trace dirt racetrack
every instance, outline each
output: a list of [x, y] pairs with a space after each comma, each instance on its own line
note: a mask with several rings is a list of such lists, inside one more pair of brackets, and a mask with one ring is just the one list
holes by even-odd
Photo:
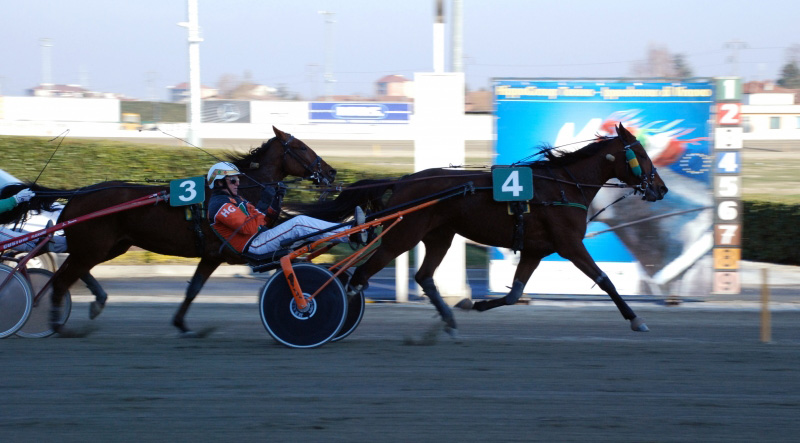
[[632, 305], [647, 321], [652, 333], [633, 333], [610, 303], [602, 307], [513, 306], [484, 313], [457, 313], [462, 336], [458, 342], [441, 335], [433, 339], [424, 334], [436, 322], [429, 304], [369, 304], [361, 327], [347, 339], [312, 350], [292, 350], [276, 344], [263, 329], [254, 303], [196, 303], [188, 319], [193, 327], [218, 326], [217, 331], [203, 339], [179, 339], [169, 324], [175, 305], [158, 303], [115, 303], [92, 323], [86, 317], [86, 303], [76, 303], [68, 325], [72, 331], [96, 330], [85, 338], [0, 339], [0, 442], [63, 441], [437, 441], [613, 441], [617, 442], [718, 441], [797, 441], [800, 437], [800, 311], [793, 308], [773, 313], [773, 343], [759, 343], [759, 313], [753, 310]]

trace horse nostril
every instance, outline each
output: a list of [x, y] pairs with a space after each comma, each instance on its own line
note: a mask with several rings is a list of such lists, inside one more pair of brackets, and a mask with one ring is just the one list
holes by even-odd
[[661, 194], [662, 196], [667, 194], [668, 190], [669, 189], [665, 186], [661, 186], [660, 189]]

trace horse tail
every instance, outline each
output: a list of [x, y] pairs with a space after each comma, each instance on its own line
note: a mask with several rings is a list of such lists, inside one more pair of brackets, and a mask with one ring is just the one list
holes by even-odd
[[287, 204], [286, 209], [293, 212], [297, 212], [311, 217], [333, 222], [340, 222], [352, 216], [356, 205], [370, 212], [376, 212], [382, 210], [385, 206], [383, 198], [384, 194], [395, 186], [396, 181], [389, 179], [365, 179], [356, 182], [343, 189], [334, 200], [309, 204], [299, 203]]
[[59, 199], [74, 192], [71, 190], [60, 190], [48, 188], [31, 183], [15, 183], [4, 186], [0, 192], [0, 199], [11, 197], [23, 189], [29, 188], [36, 193], [29, 201], [19, 204], [11, 210], [0, 214], [0, 224], [20, 223], [29, 211], [54, 211], [53, 204]]

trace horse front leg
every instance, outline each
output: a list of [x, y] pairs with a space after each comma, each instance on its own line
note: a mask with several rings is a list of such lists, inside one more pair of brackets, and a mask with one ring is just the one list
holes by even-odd
[[637, 316], [634, 312], [622, 298], [609, 278], [596, 264], [586, 249], [582, 242], [575, 242], [573, 247], [563, 251], [558, 251], [561, 256], [569, 260], [608, 294], [624, 318], [630, 321], [631, 330], [638, 332], [648, 332], [649, 330], [643, 319]]
[[216, 259], [210, 259], [203, 257], [199, 263], [195, 273], [189, 283], [184, 300], [173, 318], [172, 324], [180, 330], [183, 337], [197, 337], [198, 335], [192, 331], [186, 326], [184, 318], [192, 302], [200, 291], [210, 276], [221, 263], [221, 261]]
[[465, 309], [473, 309], [481, 312], [498, 307], [508, 305], [513, 305], [519, 300], [523, 293], [524, 288], [531, 275], [538, 266], [542, 257], [536, 254], [527, 252], [523, 249], [520, 260], [516, 269], [511, 289], [504, 297], [487, 300], [478, 301], [473, 304], [465, 301], [456, 306]]

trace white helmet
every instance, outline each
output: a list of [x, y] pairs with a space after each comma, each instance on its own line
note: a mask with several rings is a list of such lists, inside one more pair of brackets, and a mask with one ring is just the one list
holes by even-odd
[[229, 162], [218, 162], [211, 167], [208, 172], [207, 177], [207, 183], [209, 188], [213, 190], [214, 182], [217, 180], [225, 178], [227, 176], [232, 176], [241, 175], [241, 173], [235, 165]]

